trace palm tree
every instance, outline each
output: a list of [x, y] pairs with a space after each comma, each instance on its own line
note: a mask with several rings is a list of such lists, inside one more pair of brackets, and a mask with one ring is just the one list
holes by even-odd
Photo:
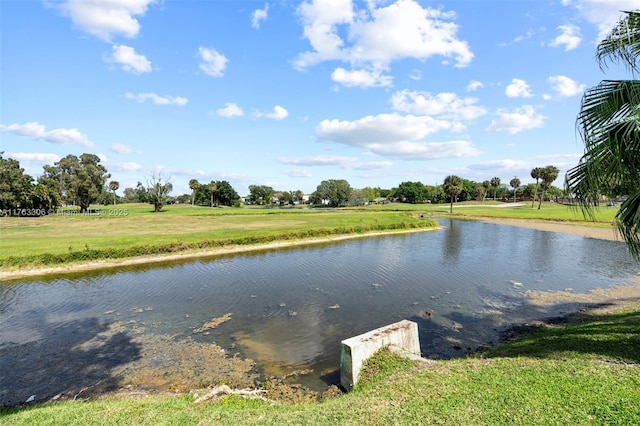
[[450, 197], [450, 213], [454, 212], [453, 211], [453, 204], [454, 198], [462, 192], [463, 186], [463, 182], [461, 178], [455, 175], [451, 175], [444, 178], [443, 188], [444, 192]]
[[[207, 186], [207, 189], [210, 193], [210, 207], [213, 207], [214, 205], [214, 194], [215, 194], [217, 190], [217, 186], [215, 182], [211, 181]], [[216, 208], [217, 206], [217, 200], [216, 202]]]
[[486, 180], [482, 182], [482, 185], [485, 191], [484, 192], [482, 201], [484, 202], [486, 197], [486, 195], [488, 192], [489, 187], [490, 189], [491, 183], [489, 180]]
[[516, 177], [515, 177], [510, 181], [510, 185], [513, 189], [514, 187], [514, 203], [516, 202], [516, 198], [517, 188], [520, 187], [521, 181]]
[[545, 191], [550, 187], [552, 183], [558, 177], [559, 171], [557, 167], [551, 165], [544, 168], [541, 173], [542, 185], [542, 190], [538, 208], [539, 209], [541, 208], [542, 200], [543, 200]]
[[118, 181], [110, 181], [108, 185], [109, 189], [113, 192], [113, 203], [115, 206], [116, 202], [116, 194], [115, 192], [119, 189], [119, 185], [120, 185]]
[[[620, 195], [627, 196], [615, 217], [616, 226], [635, 259], [640, 260], [640, 114], [640, 80], [603, 80], [600, 84], [587, 90], [582, 99], [581, 107], [576, 124], [585, 145], [585, 152], [578, 164], [567, 173], [566, 180], [567, 189], [573, 194], [583, 212], [589, 217], [593, 217], [593, 204], [598, 194], [603, 193], [611, 196]], [[633, 77], [640, 72], [640, 8], [625, 14], [608, 35], [597, 47], [596, 57], [601, 69], [605, 69], [608, 61], [620, 62], [627, 67]]]
[[496, 177], [495, 177], [491, 179], [490, 184], [493, 188], [494, 186], [494, 195], [493, 199], [495, 202], [496, 198], [497, 188], [499, 187], [501, 182], [500, 178]]
[[188, 185], [189, 183], [189, 187], [192, 191], [191, 203], [192, 205], [194, 204], [195, 194], [196, 190], [200, 187], [200, 184], [197, 179], [190, 179]]
[[532, 209], [534, 206], [537, 194], [538, 187], [539, 185], [539, 181], [542, 176], [542, 173], [543, 169], [539, 167], [536, 167], [531, 170], [531, 177], [535, 179], [536, 179], [536, 185], [532, 202]]

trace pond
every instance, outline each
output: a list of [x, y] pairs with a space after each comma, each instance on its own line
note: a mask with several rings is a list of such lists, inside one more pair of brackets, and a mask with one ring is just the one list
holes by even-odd
[[[579, 294], [620, 284], [634, 284], [640, 270], [622, 243], [487, 223], [441, 219], [441, 230], [349, 240], [288, 249], [149, 266], [0, 283], [0, 405], [15, 405], [31, 398], [39, 402], [60, 396], [77, 397], [116, 389], [178, 391], [222, 383], [245, 387], [266, 376], [291, 376], [291, 380], [317, 390], [337, 381], [341, 340], [406, 318], [418, 322], [423, 357], [442, 359], [463, 356], [496, 343], [499, 331], [507, 326], [578, 310], [582, 302]], [[535, 296], [547, 292], [563, 292], [572, 295], [561, 303], [537, 304]]]

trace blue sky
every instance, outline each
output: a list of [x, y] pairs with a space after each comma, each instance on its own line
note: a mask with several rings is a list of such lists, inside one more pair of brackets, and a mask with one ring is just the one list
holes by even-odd
[[481, 1], [341, 0], [272, 1], [108, 0], [4, 0], [0, 5], [0, 151], [17, 160], [34, 178], [41, 174], [43, 164], [51, 164], [68, 154], [97, 153], [121, 190], [156, 173], [172, 179], [175, 195], [189, 192], [188, 181], [228, 180], [240, 195], [248, 194], [248, 185], [268, 185], [280, 190], [312, 192], [323, 179], [347, 179], [353, 188], [374, 187], [391, 188], [406, 180], [439, 185], [449, 173], [480, 182], [498, 176], [505, 184], [515, 177], [528, 184], [532, 167], [554, 165], [563, 172], [575, 165], [584, 149], [574, 127], [582, 92], [603, 79], [628, 78], [624, 70], [613, 64], [603, 73], [594, 60], [596, 43], [621, 16], [620, 10], [640, 8], [640, 0]]

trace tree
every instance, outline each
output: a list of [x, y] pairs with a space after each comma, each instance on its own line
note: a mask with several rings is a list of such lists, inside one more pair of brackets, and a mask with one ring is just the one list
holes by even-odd
[[558, 177], [559, 171], [557, 167], [551, 165], [544, 168], [541, 173], [542, 185], [542, 190], [538, 208], [539, 210], [541, 207], [542, 201], [544, 197], [545, 191], [550, 187], [552, 183]]
[[57, 162], [52, 166], [44, 166], [44, 182], [48, 183], [50, 187], [54, 187], [53, 181], [55, 181], [55, 188], [66, 202], [79, 205], [81, 212], [86, 212], [90, 204], [96, 200], [104, 191], [106, 181], [110, 176], [105, 167], [100, 164], [100, 159], [97, 155], [85, 153], [78, 158], [74, 155], [68, 155]]
[[513, 189], [514, 187], [514, 204], [516, 201], [516, 196], [517, 190], [520, 186], [521, 185], [521, 181], [516, 177], [515, 177], [510, 181], [510, 185]]
[[486, 195], [488, 192], [488, 190], [491, 186], [491, 181], [487, 180], [486, 180], [482, 182], [482, 185], [485, 191], [484, 190], [484, 195], [482, 200], [484, 203], [486, 196]]
[[33, 185], [31, 176], [24, 173], [24, 169], [22, 168], [17, 160], [9, 158], [3, 158], [2, 155], [5, 152], [0, 152], [0, 209], [5, 210], [20, 208], [30, 207]]
[[497, 190], [500, 185], [501, 181], [500, 178], [496, 177], [495, 177], [491, 179], [490, 184], [494, 189], [494, 198], [493, 196], [494, 201], [496, 200], [496, 196]]
[[228, 181], [216, 181], [217, 190], [216, 193], [216, 202], [223, 205], [227, 206], [231, 206], [239, 204], [240, 197]]
[[189, 183], [189, 187], [192, 191], [191, 199], [191, 203], [193, 206], [195, 198], [195, 194], [196, 190], [200, 187], [200, 184], [197, 179], [190, 179], [188, 185]]
[[287, 204], [288, 205], [293, 204], [293, 195], [291, 192], [287, 191], [282, 191], [279, 196], [278, 198], [281, 205], [283, 204]]
[[478, 201], [483, 201], [486, 193], [486, 190], [482, 184], [476, 184], [473, 190], [473, 194], [474, 198]]
[[116, 202], [116, 192], [119, 188], [120, 185], [118, 181], [110, 181], [108, 185], [109, 189], [113, 192], [113, 203], [115, 206]]
[[317, 204], [321, 204], [323, 200], [327, 200], [330, 206], [336, 207], [345, 205], [351, 197], [353, 190], [347, 181], [343, 179], [339, 180], [330, 179], [321, 182], [317, 187], [315, 192], [311, 196], [312, 203]]
[[146, 179], [147, 187], [148, 202], [154, 205], [154, 212], [160, 212], [162, 208], [168, 201], [168, 194], [172, 191], [173, 187], [170, 178], [166, 178], [159, 174], [153, 173], [150, 178]]
[[294, 193], [294, 204], [296, 201], [300, 204], [302, 204], [304, 201], [304, 192], [301, 190], [296, 190]]
[[[604, 80], [596, 86], [587, 90], [583, 96], [576, 124], [581, 137], [585, 145], [585, 152], [578, 164], [567, 173], [566, 182], [568, 191], [572, 193], [582, 211], [589, 217], [593, 217], [593, 204], [599, 193], [622, 195], [627, 197], [620, 207], [615, 219], [618, 230], [625, 241], [633, 257], [640, 261], [640, 116], [638, 112], [640, 108], [640, 80]], [[640, 10], [636, 9], [625, 13], [604, 40], [598, 44], [596, 57], [601, 69], [605, 68], [608, 61], [621, 62], [630, 72], [633, 78], [640, 70]]]
[[217, 202], [218, 201], [214, 202], [214, 197], [216, 194], [218, 189], [217, 184], [213, 181], [212, 180], [209, 184], [205, 185], [205, 189], [209, 195], [210, 200], [209, 207], [212, 207], [216, 206], [217, 208]]
[[532, 202], [532, 208], [534, 207], [535, 201], [537, 194], [539, 183], [540, 178], [541, 180], [543, 168], [537, 167], [536, 167], [531, 170], [531, 177], [535, 179], [536, 179], [536, 184]]
[[250, 193], [250, 197], [253, 202], [257, 204], [269, 204], [272, 202], [272, 198], [276, 191], [270, 186], [260, 185], [250, 185], [249, 188]]
[[417, 182], [405, 181], [407, 182], [402, 182], [394, 192], [394, 196], [399, 199], [406, 202], [414, 204], [419, 203], [423, 203], [427, 199], [428, 195], [427, 190], [424, 184], [418, 181]]
[[450, 213], [454, 212], [453, 211], [453, 205], [454, 199], [457, 195], [461, 193], [463, 188], [463, 182], [462, 178], [454, 175], [449, 175], [444, 180], [443, 187], [444, 191], [450, 198]]

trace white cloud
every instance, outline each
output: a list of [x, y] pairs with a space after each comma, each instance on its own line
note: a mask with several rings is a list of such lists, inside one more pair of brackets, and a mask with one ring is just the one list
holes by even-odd
[[525, 105], [523, 107], [517, 108], [510, 112], [504, 109], [499, 109], [496, 111], [497, 119], [492, 121], [492, 123], [486, 129], [487, 132], [492, 133], [501, 133], [505, 132], [511, 134], [516, 134], [522, 131], [543, 127], [545, 118], [544, 116], [537, 114], [533, 106]]
[[395, 110], [422, 115], [429, 115], [452, 119], [465, 120], [472, 120], [488, 113], [483, 107], [476, 105], [479, 99], [475, 98], [459, 98], [455, 93], [440, 93], [434, 96], [427, 92], [423, 92], [403, 90], [395, 93], [390, 100]]
[[70, 17], [75, 26], [84, 31], [109, 43], [116, 34], [129, 38], [133, 38], [137, 36], [140, 30], [140, 25], [136, 17], [140, 17], [145, 14], [149, 5], [155, 3], [156, 0], [73, 0], [68, 0], [56, 6], [65, 15]]
[[417, 81], [422, 79], [422, 73], [420, 70], [414, 69], [414, 71], [413, 69], [409, 75], [409, 79], [410, 78]]
[[115, 143], [110, 146], [110, 150], [116, 153], [121, 154], [127, 154], [132, 152], [132, 148], [126, 145], [119, 143]]
[[267, 19], [269, 5], [266, 2], [264, 9], [257, 9], [253, 12], [252, 17], [252, 27], [258, 30], [260, 26], [260, 22]]
[[288, 115], [288, 111], [284, 108], [278, 105], [276, 105], [273, 112], [269, 113], [263, 113], [259, 111], [255, 113], [257, 117], [264, 117], [273, 119], [277, 120], [281, 120], [287, 117]]
[[284, 164], [313, 167], [320, 166], [330, 166], [339, 167], [343, 169], [364, 170], [369, 170], [385, 168], [391, 166], [392, 162], [388, 161], [374, 162], [360, 162], [356, 157], [350, 157], [326, 155], [319, 155], [319, 156], [300, 158], [281, 157], [277, 160]]
[[147, 73], [152, 71], [152, 66], [150, 61], [143, 55], [137, 54], [133, 48], [125, 45], [114, 45], [112, 49], [112, 54], [105, 59], [109, 62], [114, 62], [120, 64], [122, 69], [126, 71], [138, 74]]
[[513, 78], [511, 83], [507, 86], [505, 90], [505, 94], [509, 97], [514, 98], [527, 98], [533, 96], [530, 90], [529, 84], [524, 80]]
[[348, 71], [339, 67], [334, 70], [331, 75], [332, 80], [347, 87], [384, 87], [392, 85], [393, 77], [387, 75], [383, 75], [384, 70], [380, 69], [369, 71], [364, 69]]
[[549, 83], [552, 85], [552, 89], [560, 95], [558, 96], [567, 97], [573, 96], [584, 93], [586, 87], [584, 84], [580, 84], [567, 76], [561, 75], [553, 76], [548, 78]]
[[316, 132], [319, 138], [333, 141], [351, 146], [368, 147], [374, 143], [391, 143], [409, 140], [419, 140], [429, 135], [442, 130], [456, 131], [464, 129], [463, 124], [444, 120], [439, 120], [429, 116], [402, 115], [395, 113], [372, 116], [367, 116], [354, 121], [323, 119], [316, 128]]
[[27, 162], [34, 163], [42, 165], [52, 165], [61, 159], [58, 155], [50, 153], [7, 153], [6, 157], [14, 159], [20, 162]]
[[108, 166], [109, 170], [113, 171], [126, 172], [135, 172], [144, 170], [148, 169], [146, 167], [137, 163], [133, 162], [109, 162]]
[[298, 69], [304, 69], [318, 63], [329, 60], [336, 60], [348, 62], [357, 69], [387, 69], [392, 61], [407, 58], [413, 58], [423, 61], [435, 55], [453, 59], [456, 67], [468, 66], [474, 56], [467, 42], [457, 38], [458, 25], [452, 22], [456, 14], [438, 9], [424, 8], [414, 0], [398, 0], [390, 4], [379, 7], [377, 1], [368, 1], [366, 8], [355, 10], [351, 0], [312, 0], [303, 2], [298, 9], [304, 28], [304, 37], [309, 40], [312, 50], [299, 54], [293, 65]]
[[475, 80], [471, 80], [473, 81], [470, 81], [466, 88], [466, 90], [470, 92], [475, 91], [476, 91], [480, 88], [484, 87], [484, 85], [482, 82]]
[[589, 22], [597, 26], [599, 32], [597, 41], [602, 40], [611, 30], [619, 19], [623, 16], [621, 11], [625, 11], [638, 9], [638, 0], [580, 0], [572, 2], [567, 1], [565, 5], [572, 5], [580, 12], [578, 13]]
[[329, 140], [351, 146], [369, 149], [372, 154], [405, 160], [411, 160], [462, 157], [476, 155], [480, 152], [467, 141], [431, 142], [425, 142], [421, 141], [424, 137], [442, 130], [457, 131], [464, 128], [463, 124], [453, 121], [439, 120], [430, 116], [402, 115], [395, 113], [369, 116], [354, 121], [324, 120], [316, 127], [316, 134], [320, 139]]
[[582, 40], [579, 27], [572, 25], [561, 25], [556, 28], [561, 32], [548, 46], [555, 47], [564, 47], [564, 50], [567, 51], [572, 50], [578, 47]]
[[305, 178], [312, 177], [312, 175], [308, 170], [304, 169], [293, 169], [289, 170], [284, 170], [281, 172], [288, 176], [294, 178]]
[[76, 129], [55, 129], [47, 131], [44, 126], [36, 122], [30, 122], [23, 124], [0, 125], [0, 130], [9, 132], [35, 140], [43, 140], [52, 143], [64, 145], [78, 145], [86, 147], [91, 147], [94, 145], [87, 137]]
[[222, 77], [224, 73], [228, 60], [224, 55], [219, 53], [218, 50], [201, 47], [199, 47], [200, 62], [199, 67], [204, 73], [210, 76], [215, 77]]
[[243, 110], [235, 103], [226, 103], [224, 108], [217, 109], [216, 113], [223, 117], [229, 118], [243, 116], [244, 114]]
[[189, 99], [177, 96], [174, 97], [170, 96], [160, 96], [154, 93], [137, 93], [139, 94], [126, 93], [125, 96], [128, 99], [132, 99], [137, 101], [141, 103], [147, 100], [151, 100], [157, 105], [174, 105], [183, 106], [187, 104], [188, 100]]

